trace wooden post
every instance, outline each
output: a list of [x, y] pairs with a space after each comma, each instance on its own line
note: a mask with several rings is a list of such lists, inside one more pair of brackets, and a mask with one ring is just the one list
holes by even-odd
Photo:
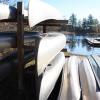
[[17, 41], [18, 55], [18, 88], [19, 90], [23, 90], [24, 89], [23, 82], [23, 78], [24, 64], [24, 47], [23, 49], [24, 43], [24, 35], [23, 37], [24, 31], [24, 15], [22, 13], [22, 2], [18, 2], [17, 5]]

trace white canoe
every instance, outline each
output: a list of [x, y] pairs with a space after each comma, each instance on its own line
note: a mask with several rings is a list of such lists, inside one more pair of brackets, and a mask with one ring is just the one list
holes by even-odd
[[16, 16], [16, 8], [2, 3], [0, 3], [0, 20], [7, 19], [14, 19]]
[[75, 56], [71, 56], [70, 58], [66, 58], [66, 62], [63, 70], [62, 80], [60, 92], [58, 98], [58, 100], [80, 100], [81, 94], [81, 89], [80, 89], [79, 76], [78, 69], [79, 65], [78, 67], [80, 60], [79, 58]]
[[43, 77], [41, 83], [40, 91], [39, 100], [47, 100], [55, 85], [58, 78], [65, 63], [65, 61], [64, 52], [63, 54], [62, 52], [58, 54], [53, 60], [50, 64], [50, 66], [47, 66], [47, 67], [43, 75]]
[[79, 70], [80, 76], [81, 86], [82, 90], [83, 100], [100, 100], [100, 93], [98, 90], [97, 92], [97, 87], [95, 78], [93, 72], [91, 68], [91, 66], [87, 58], [84, 58], [80, 64]]
[[96, 55], [91, 55], [93, 56], [89, 56], [88, 58], [91, 65], [91, 67], [93, 71], [96, 81], [98, 85], [100, 91], [100, 57]]
[[67, 67], [67, 76], [68, 80], [67, 78], [68, 82], [68, 85], [69, 83], [67, 92], [66, 94], [67, 96], [66, 100], [79, 100], [81, 95], [81, 91], [79, 79], [79, 75], [78, 70], [79, 66], [78, 66], [80, 61], [78, 57], [76, 56], [71, 56], [68, 61], [68, 63], [66, 67]]
[[[6, 4], [0, 3], [0, 9], [1, 7], [0, 12], [0, 20], [7, 19], [15, 19], [17, 14], [17, 9], [14, 7]], [[28, 11], [27, 10], [23, 10], [23, 13], [25, 17], [28, 16]], [[3, 9], [3, 10], [2, 11], [2, 9]]]
[[40, 40], [40, 43], [38, 48], [37, 61], [37, 67], [38, 75], [42, 74], [45, 68], [54, 58], [64, 47], [66, 43], [66, 39], [65, 35], [61, 34], [62, 33], [58, 33], [54, 32], [56, 33], [48, 33], [48, 35], [44, 37]]
[[[26, 5], [24, 7], [25, 10], [23, 11], [25, 16], [28, 16], [29, 22], [29, 26], [32, 27], [41, 22], [47, 20], [54, 19], [59, 20], [63, 19], [63, 18], [56, 8], [55, 8], [48, 4], [40, 0], [23, 0], [24, 3], [22, 4]], [[9, 2], [12, 4], [9, 4], [15, 6], [15, 8], [11, 6], [3, 4], [0, 4], [0, 8], [2, 8], [0, 11], [0, 20], [5, 19], [9, 19], [10, 17], [10, 19], [15, 17], [16, 15], [16, 7], [17, 1], [22, 1], [20, 0], [10, 0]], [[5, 10], [2, 10], [3, 9]]]
[[56, 8], [55, 8], [50, 5], [46, 3], [41, 0], [30, 0], [29, 5], [29, 23], [30, 27], [34, 26], [39, 23], [46, 20], [53, 19], [59, 20], [63, 19], [63, 18]]

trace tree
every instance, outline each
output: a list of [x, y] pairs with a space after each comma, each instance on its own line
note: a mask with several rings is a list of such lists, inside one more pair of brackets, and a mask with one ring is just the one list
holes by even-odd
[[7, 4], [9, 1], [10, 0], [0, 0], [0, 4], [1, 2]]
[[82, 25], [83, 30], [87, 30], [88, 29], [87, 20], [86, 18], [83, 18]]
[[72, 14], [69, 19], [69, 23], [71, 24], [73, 28], [75, 28], [77, 24], [77, 19], [75, 14]]
[[90, 32], [98, 32], [98, 28], [99, 22], [96, 18], [95, 20], [91, 14], [88, 16], [88, 26], [90, 30]]
[[81, 28], [82, 27], [82, 23], [80, 19], [77, 23], [77, 27]]
[[88, 17], [88, 25], [92, 26], [94, 24], [94, 20], [92, 15], [90, 14]]

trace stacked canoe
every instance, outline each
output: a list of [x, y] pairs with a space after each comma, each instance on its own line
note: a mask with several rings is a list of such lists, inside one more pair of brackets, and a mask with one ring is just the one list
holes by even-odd
[[81, 56], [72, 56], [66, 59], [66, 62], [63, 72], [62, 82], [61, 89], [59, 96], [59, 99], [57, 100], [100, 100], [100, 56], [96, 55], [92, 55], [87, 57]]
[[[59, 20], [63, 20], [63, 17], [62, 16], [56, 8], [51, 6], [52, 5], [50, 5], [46, 3], [41, 0], [23, 0], [23, 11], [22, 11], [24, 15], [24, 17], [27, 17], [28, 18], [29, 26], [32, 27], [33, 27], [43, 21], [52, 19]], [[2, 10], [0, 10], [0, 20], [9, 19], [16, 19], [17, 15], [17, 10], [16, 6], [18, 1], [21, 1], [19, 0], [9, 0], [10, 5], [5, 5], [7, 4], [0, 3], [0, 8], [4, 9]]]
[[[31, 45], [33, 48], [29, 49], [25, 49], [24, 56], [24, 64], [26, 64], [32, 60], [35, 59], [36, 71], [38, 78], [42, 75], [42, 77], [40, 81], [40, 84], [36, 91], [40, 88], [39, 90], [38, 97], [39, 100], [47, 100], [55, 86], [56, 83], [59, 77], [65, 63], [65, 59], [64, 55], [61, 51], [64, 47], [66, 43], [66, 38], [63, 34], [55, 32], [51, 33], [46, 33], [46, 35], [42, 35], [38, 33], [34, 32], [26, 32], [28, 33], [24, 33], [24, 46], [28, 47], [31, 43]], [[28, 0], [26, 3], [26, 0], [23, 0], [23, 11], [24, 17], [27, 17], [28, 19], [29, 25], [30, 27], [34, 27], [37, 24], [43, 21], [52, 19], [56, 19], [60, 20], [63, 19], [59, 12], [53, 7], [46, 3], [41, 0]], [[16, 50], [6, 57], [2, 57], [0, 60], [0, 83], [3, 79], [4, 81], [10, 73], [14, 70], [16, 70], [18, 62], [17, 55], [17, 49]], [[5, 9], [3, 10], [4, 11], [0, 10], [0, 21], [3, 20], [8, 19], [12, 19], [16, 20], [17, 16], [17, 10], [16, 3], [17, 5], [17, 0], [10, 0], [10, 5], [5, 5], [7, 4], [0, 3], [0, 8]], [[17, 46], [16, 37], [15, 33], [0, 33], [0, 48], [4, 49], [7, 48], [17, 48]], [[36, 80], [38, 80], [37, 78]]]
[[[38, 77], [42, 75], [43, 75], [42, 79], [41, 80], [40, 89], [39, 100], [47, 100], [47, 99], [52, 91], [61, 72], [65, 63], [65, 60], [64, 53], [61, 52], [61, 51], [64, 47], [66, 43], [66, 39], [64, 35], [60, 33], [55, 33], [49, 33], [45, 36], [38, 35], [34, 35], [32, 36], [34, 37], [30, 38], [31, 35], [28, 34], [28, 37], [27, 34], [24, 36], [25, 43], [31, 41], [29, 40], [33, 40], [33, 49], [34, 47], [36, 51], [32, 50], [25, 50], [24, 58], [25, 62], [26, 65], [27, 61], [28, 59], [28, 62], [35, 58], [36, 60], [36, 65], [37, 69]], [[17, 58], [17, 49], [15, 52], [11, 53], [8, 57], [4, 58], [1, 58], [0, 63], [1, 61], [0, 68], [0, 81], [4, 80], [14, 69], [14, 68], [16, 69], [18, 61]], [[16, 49], [15, 37], [13, 35], [9, 35], [8, 39], [5, 35], [1, 36], [5, 39], [8, 40], [6, 41], [2, 41], [1, 44], [2, 44], [1, 47], [5, 48], [7, 46], [7, 48], [11, 47], [15, 47]], [[7, 35], [8, 37], [8, 32]], [[7, 43], [9, 40], [8, 44]], [[14, 34], [13, 32], [12, 34]], [[2, 40], [1, 38], [0, 40]]]

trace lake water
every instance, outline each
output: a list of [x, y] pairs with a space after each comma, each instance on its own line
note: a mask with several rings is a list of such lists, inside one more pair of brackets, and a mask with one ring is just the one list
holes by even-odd
[[86, 55], [93, 55], [91, 54], [96, 55], [100, 55], [100, 46], [99, 48], [97, 47], [92, 47], [84, 40], [88, 37], [88, 38], [92, 38], [93, 37], [86, 36], [80, 36], [70, 35], [66, 35], [67, 42], [68, 41], [69, 41], [71, 42], [66, 44], [67, 51], [73, 54]]

